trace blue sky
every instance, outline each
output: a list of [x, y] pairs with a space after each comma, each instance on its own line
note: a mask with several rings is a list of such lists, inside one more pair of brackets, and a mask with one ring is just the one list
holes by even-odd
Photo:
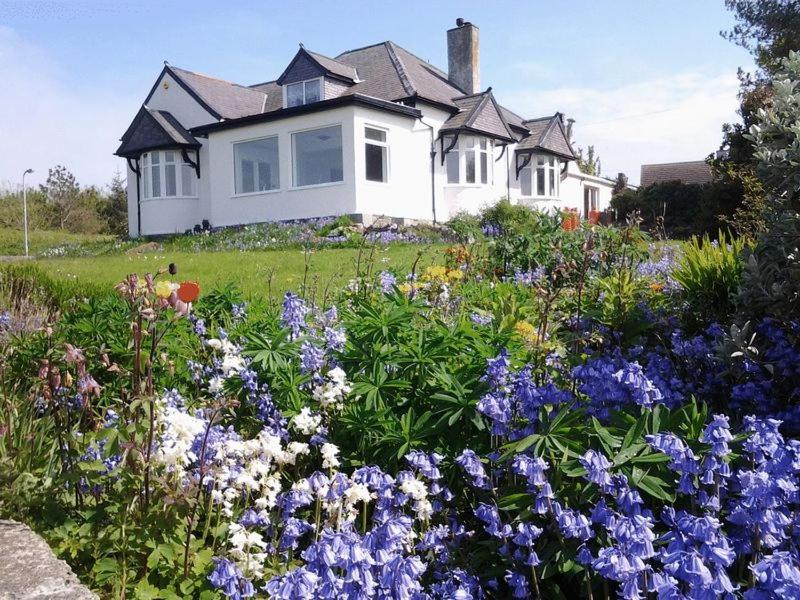
[[752, 68], [749, 54], [718, 36], [732, 21], [721, 0], [619, 1], [435, 2], [316, 2], [176, 1], [0, 0], [0, 180], [0, 186], [14, 186], [25, 168], [36, 168], [35, 182], [55, 163], [64, 163], [85, 184], [104, 185], [123, 163], [111, 155], [166, 59], [174, 65], [247, 85], [276, 78], [302, 43], [314, 51], [333, 56], [342, 51], [390, 39], [440, 67], [447, 68], [445, 32], [460, 16], [480, 26], [482, 86], [491, 86], [501, 103], [529, 118], [561, 111], [576, 119], [575, 138], [578, 147], [594, 144], [602, 160], [603, 175], [612, 176], [622, 170], [636, 183], [641, 163], [700, 159], [717, 148], [722, 123], [736, 118], [737, 67]]

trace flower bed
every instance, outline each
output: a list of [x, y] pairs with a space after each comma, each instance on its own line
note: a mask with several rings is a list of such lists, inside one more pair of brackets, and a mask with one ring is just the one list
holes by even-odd
[[558, 598], [788, 598], [800, 596], [798, 518], [800, 355], [798, 323], [766, 317], [745, 325], [724, 305], [698, 319], [683, 268], [704, 268], [725, 285], [739, 277], [739, 265], [730, 266], [729, 248], [709, 245], [703, 256], [650, 245], [636, 229], [612, 230], [588, 226], [566, 232], [555, 219], [541, 240], [531, 235], [522, 247], [499, 230], [489, 242], [451, 248], [446, 263], [417, 273], [375, 272], [369, 265], [324, 307], [289, 292], [278, 306], [256, 300], [246, 305], [231, 290], [206, 291], [167, 272], [125, 279], [108, 298], [73, 304], [53, 324], [14, 328], [14, 310], [0, 318], [5, 406], [0, 451], [0, 511], [34, 525], [90, 586], [107, 596], [233, 598]]

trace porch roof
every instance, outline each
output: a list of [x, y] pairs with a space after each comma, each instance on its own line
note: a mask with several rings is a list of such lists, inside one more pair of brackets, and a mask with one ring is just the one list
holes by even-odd
[[149, 150], [168, 148], [195, 149], [200, 147], [199, 141], [176, 120], [169, 112], [142, 107], [125, 133], [122, 137], [120, 146], [114, 154], [127, 158], [134, 158]]

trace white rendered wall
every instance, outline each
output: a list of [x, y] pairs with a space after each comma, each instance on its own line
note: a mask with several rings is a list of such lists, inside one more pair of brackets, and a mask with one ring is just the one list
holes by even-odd
[[205, 109], [168, 73], [163, 73], [154, 89], [153, 94], [145, 106], [151, 109], [169, 111], [186, 129], [218, 121]]
[[[431, 129], [419, 120], [365, 107], [356, 107], [354, 115], [354, 129], [355, 151], [354, 157], [356, 188], [356, 212], [364, 215], [393, 217], [420, 220], [433, 220], [433, 211], [431, 195]], [[386, 182], [375, 182], [366, 180], [365, 130], [367, 126], [385, 130], [388, 147], [388, 176]], [[443, 120], [434, 113], [439, 111], [430, 111], [434, 114], [422, 119], [437, 130]]]
[[[353, 126], [355, 106], [347, 106], [339, 108], [268, 122], [214, 132], [209, 135], [207, 146], [210, 165], [208, 172], [209, 183], [210, 211], [208, 218], [212, 226], [223, 226], [279, 220], [302, 219], [356, 213], [356, 183], [355, 179]], [[326, 127], [341, 124], [343, 155], [343, 182], [295, 188], [292, 181], [291, 136], [293, 132]], [[233, 143], [278, 135], [279, 153], [279, 189], [242, 195], [235, 195]]]

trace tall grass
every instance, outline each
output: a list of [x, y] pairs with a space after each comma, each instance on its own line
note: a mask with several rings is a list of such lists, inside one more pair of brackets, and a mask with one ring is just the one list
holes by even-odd
[[743, 267], [743, 252], [746, 243], [743, 238], [738, 238], [720, 231], [717, 240], [712, 242], [707, 234], [701, 238], [695, 237], [683, 244], [681, 255], [672, 276], [680, 285], [685, 298], [694, 309], [700, 311], [696, 318], [703, 319], [720, 320], [732, 313], [734, 309], [735, 297], [741, 278]]

